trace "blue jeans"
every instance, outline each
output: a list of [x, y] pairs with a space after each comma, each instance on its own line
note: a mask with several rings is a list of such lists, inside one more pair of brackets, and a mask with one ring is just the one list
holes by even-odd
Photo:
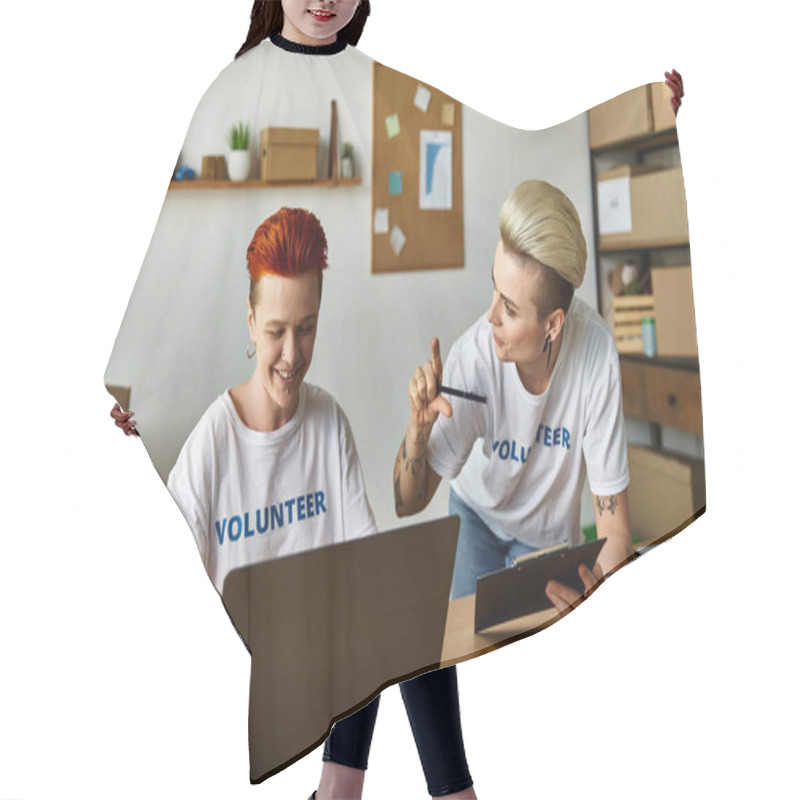
[[508, 541], [499, 538], [463, 499], [456, 494], [451, 487], [449, 498], [449, 512], [460, 517], [460, 528], [451, 589], [451, 599], [456, 599], [476, 592], [477, 577], [511, 566], [513, 558], [532, 552], [537, 549], [515, 539]]

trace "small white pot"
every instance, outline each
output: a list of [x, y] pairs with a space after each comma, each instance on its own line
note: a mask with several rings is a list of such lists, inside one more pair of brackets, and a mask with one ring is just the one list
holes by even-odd
[[250, 174], [250, 151], [238, 150], [236, 151], [230, 151], [227, 160], [228, 172], [229, 176], [232, 181], [243, 181], [248, 179]]
[[354, 177], [354, 161], [352, 157], [343, 157], [341, 161], [341, 179], [350, 179]]

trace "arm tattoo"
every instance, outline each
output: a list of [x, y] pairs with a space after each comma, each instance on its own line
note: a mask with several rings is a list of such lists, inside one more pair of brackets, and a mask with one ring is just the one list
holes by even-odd
[[609, 511], [613, 517], [619, 502], [616, 496], [613, 495], [608, 497], [596, 497], [596, 503], [598, 514], [601, 517], [604, 511]]
[[411, 468], [412, 477], [416, 477], [418, 468], [422, 466], [425, 460], [425, 455], [415, 458], [409, 458], [407, 454], [406, 442], [404, 437], [402, 447], [402, 459], [405, 464], [406, 473]]
[[395, 504], [397, 510], [403, 506], [401, 491], [400, 486], [400, 476], [399, 474], [394, 484]]

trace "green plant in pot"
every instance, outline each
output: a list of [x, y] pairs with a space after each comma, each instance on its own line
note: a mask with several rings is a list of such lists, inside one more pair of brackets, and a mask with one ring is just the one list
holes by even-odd
[[355, 174], [355, 166], [353, 145], [349, 142], [344, 142], [342, 146], [341, 173], [341, 178], [346, 179], [353, 178]]
[[249, 126], [241, 122], [232, 126], [227, 137], [229, 152], [227, 160], [229, 177], [234, 181], [242, 181], [248, 179], [250, 172], [250, 137]]

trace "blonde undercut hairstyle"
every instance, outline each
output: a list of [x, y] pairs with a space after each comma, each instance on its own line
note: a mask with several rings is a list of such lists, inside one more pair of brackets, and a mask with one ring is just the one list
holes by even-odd
[[525, 261], [536, 262], [540, 268], [540, 297], [534, 299], [540, 320], [559, 308], [568, 311], [575, 290], [583, 281], [586, 269], [587, 249], [578, 214], [573, 204], [565, 194], [547, 182], [531, 179], [518, 185], [504, 203], [500, 213], [500, 233], [505, 248]]

